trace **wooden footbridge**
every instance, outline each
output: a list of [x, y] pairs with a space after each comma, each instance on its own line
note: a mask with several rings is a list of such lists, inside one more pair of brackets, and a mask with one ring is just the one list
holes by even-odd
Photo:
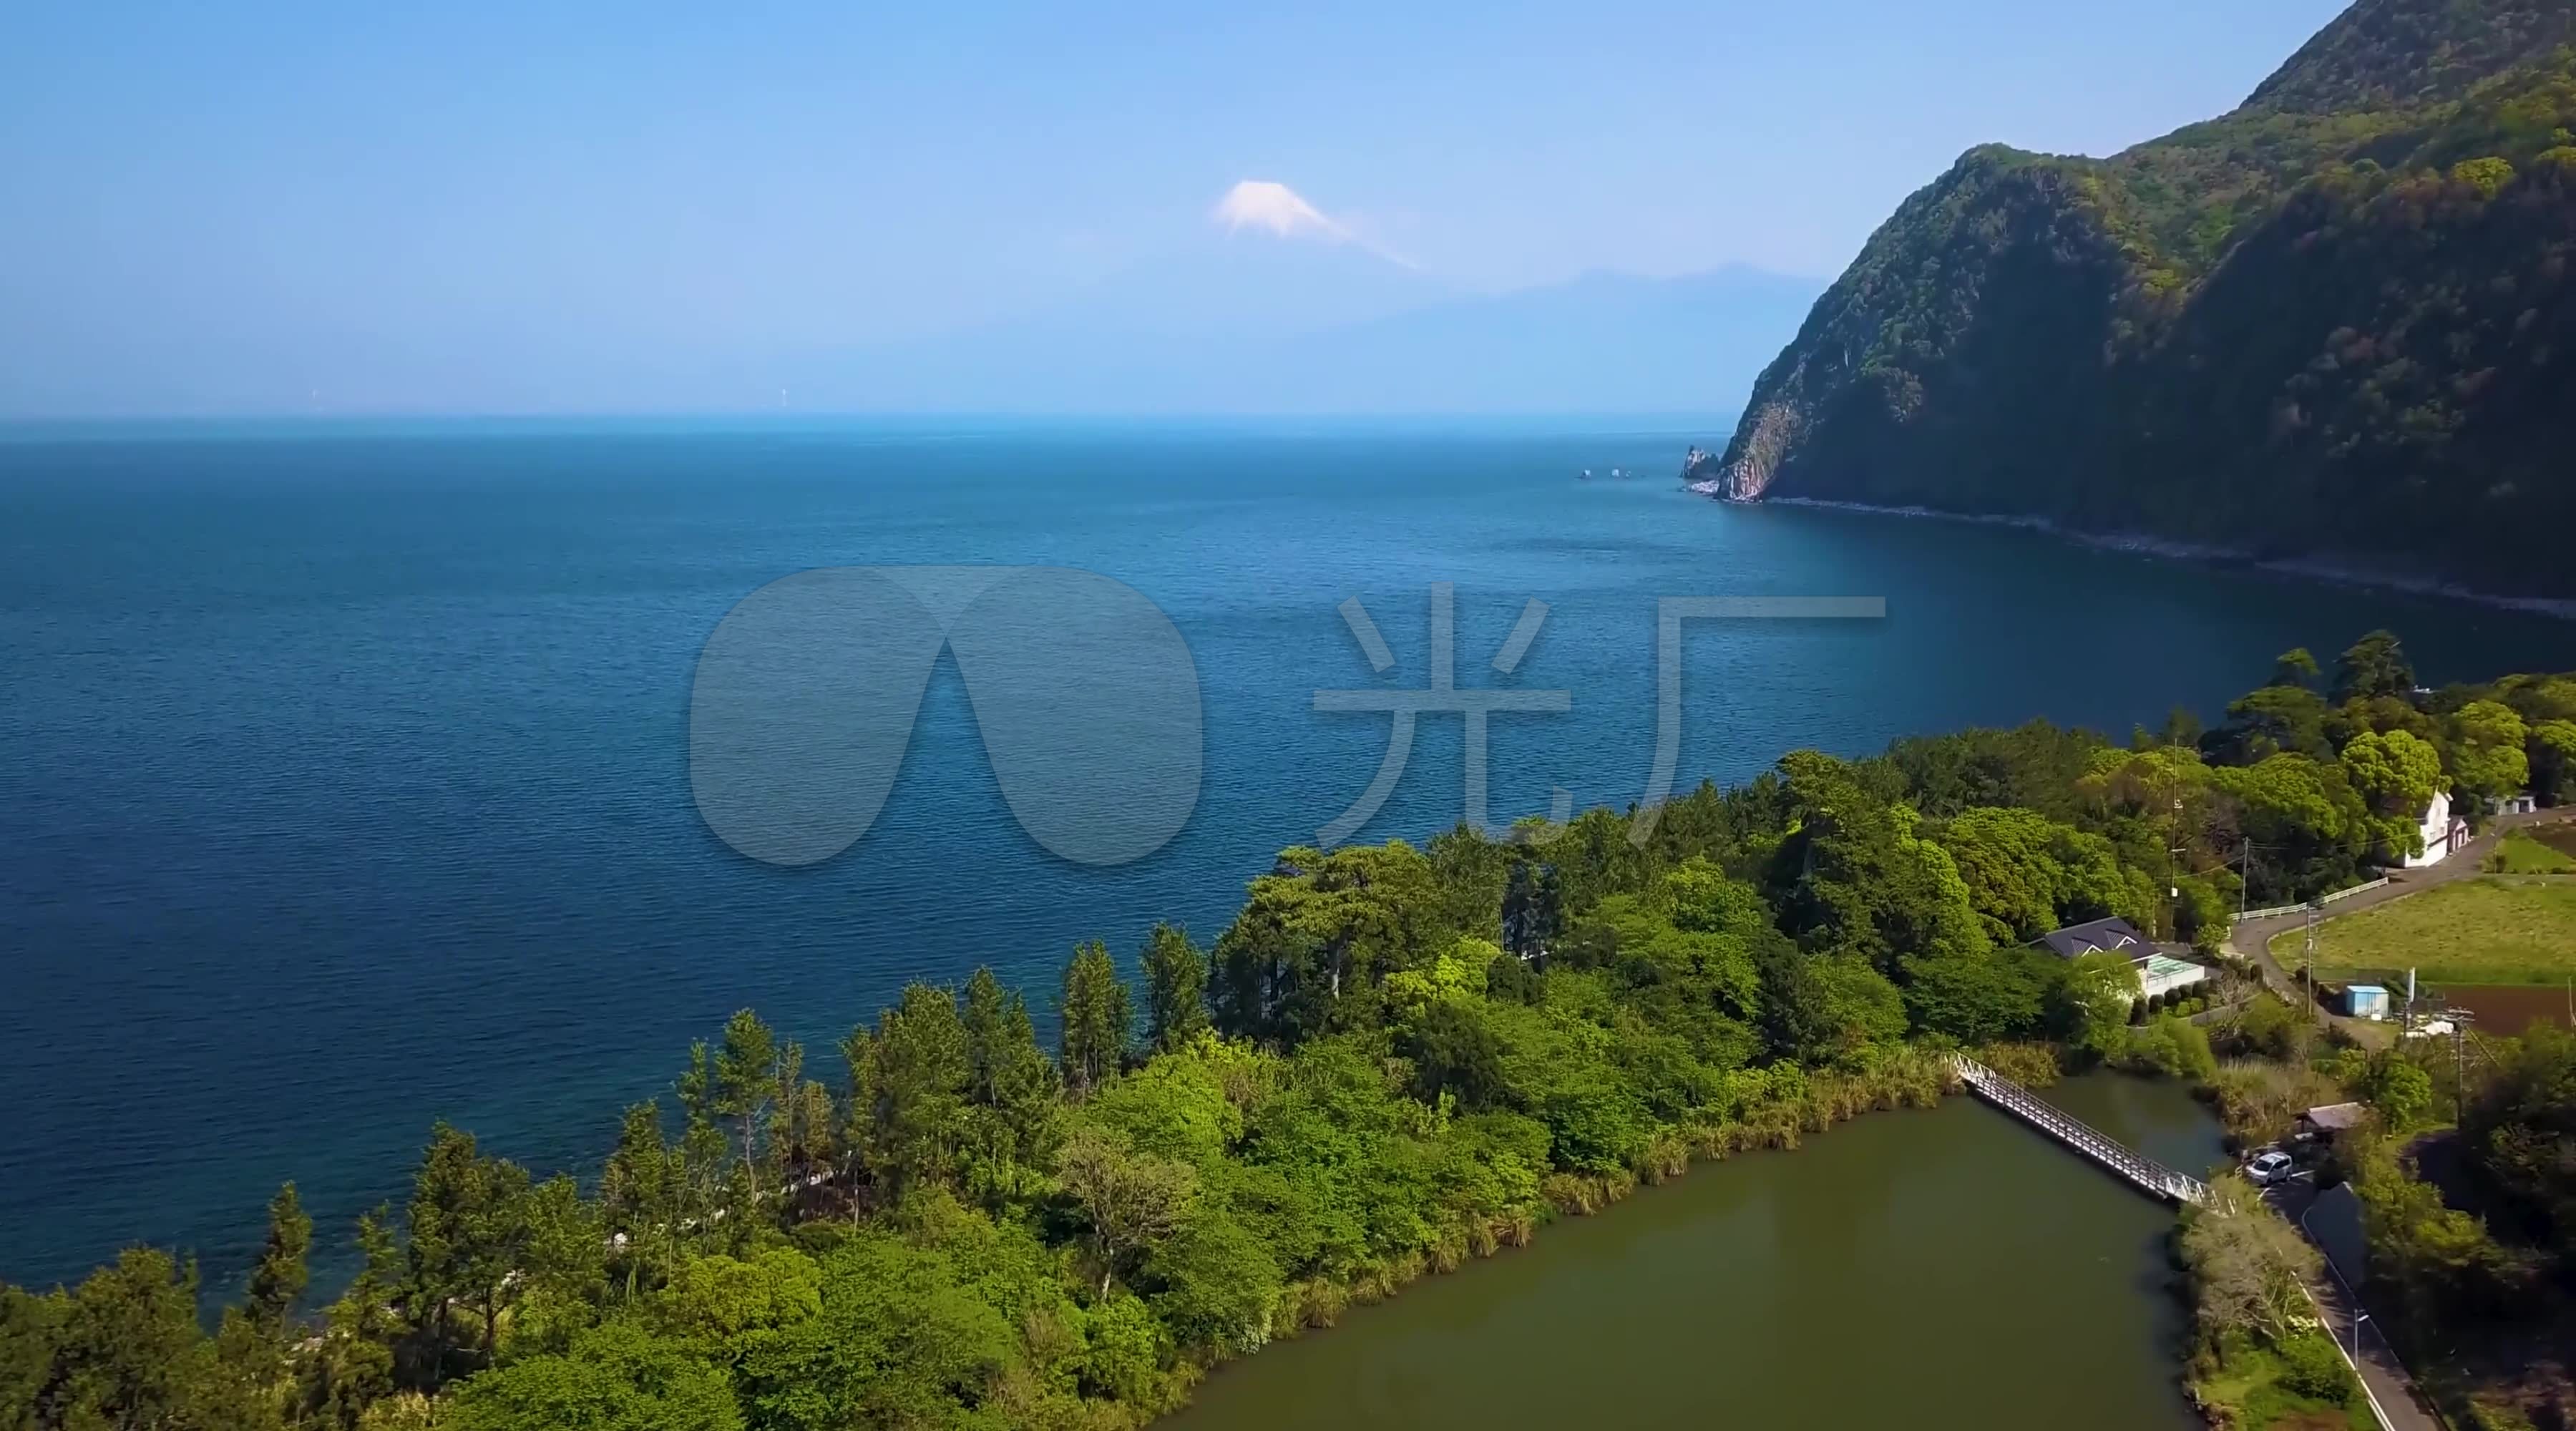
[[2181, 1203], [2201, 1203], [2209, 1192], [2205, 1184], [2131, 1150], [2040, 1099], [2021, 1086], [1972, 1058], [1956, 1053], [1951, 1057], [1956, 1075], [1975, 1094], [2153, 1196]]

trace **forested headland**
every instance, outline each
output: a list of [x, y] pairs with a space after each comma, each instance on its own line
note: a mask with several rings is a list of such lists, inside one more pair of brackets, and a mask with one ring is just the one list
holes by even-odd
[[[2471, 807], [2529, 785], [2554, 802], [2576, 799], [2576, 676], [2522, 676], [2425, 692], [2393, 635], [2361, 639], [2328, 670], [2298, 651], [2207, 729], [2185, 711], [2123, 740], [2044, 724], [1905, 739], [1864, 760], [1797, 750], [1745, 786], [1699, 789], [1662, 807], [1642, 845], [1620, 811], [1489, 837], [1461, 828], [1424, 843], [1285, 850], [1211, 942], [1157, 926], [1129, 957], [1084, 943], [1041, 1001], [979, 969], [957, 989], [917, 983], [829, 1050], [806, 1050], [745, 1010], [676, 1062], [668, 1092], [629, 1110], [597, 1168], [543, 1177], [445, 1124], [433, 1130], [404, 1201], [358, 1221], [356, 1278], [322, 1298], [308, 1272], [316, 1231], [290, 1184], [271, 1203], [266, 1251], [209, 1328], [193, 1263], [171, 1250], [137, 1246], [74, 1288], [0, 1291], [0, 1427], [529, 1431], [817, 1431], [854, 1426], [1132, 1427], [1178, 1405], [1207, 1369], [1508, 1245], [1706, 1158], [1786, 1146], [1863, 1110], [1933, 1102], [1949, 1085], [1944, 1050], [1974, 1047], [2004, 1065], [2104, 1060], [2174, 1068], [2209, 1056], [2173, 1023], [2132, 1024], [2133, 974], [2107, 955], [2064, 961], [2028, 945], [2045, 930], [2109, 914], [2215, 952], [2236, 908], [2319, 894], [2408, 852], [2435, 789]], [[2576, 1173], [2535, 1154], [2514, 1202], [2564, 1250], [2576, 1223]], [[2512, 1129], [2576, 1118], [2576, 1088], [2538, 1076]]]
[[2576, 596], [2563, 538], [2576, 514], [2576, 478], [2563, 458], [2576, 435], [2576, 303], [2568, 279], [2576, 205], [2576, 0], [2357, 0], [2231, 112], [2106, 158], [2040, 155], [1989, 144], [1972, 150], [1890, 216], [1757, 383], [1730, 445], [1691, 472], [1746, 500], [1772, 495], [2045, 519], [2078, 532], [2160, 537], [2272, 559], [2322, 559], [2504, 594]]

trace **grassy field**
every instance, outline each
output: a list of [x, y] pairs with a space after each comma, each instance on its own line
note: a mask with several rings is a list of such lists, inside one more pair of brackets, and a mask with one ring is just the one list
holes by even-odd
[[2563, 821], [2532, 827], [2525, 832], [2535, 841], [2576, 859], [2576, 821]]
[[[2506, 832], [2496, 849], [2486, 857], [2486, 868], [2494, 872], [2513, 874], [2576, 873], [2576, 858], [2565, 852], [2562, 846], [2520, 831]], [[2567, 841], [2571, 835], [2562, 827], [2553, 827], [2547, 832], [2550, 841]]]
[[[2556, 985], [2576, 974], [2576, 880], [2491, 876], [2461, 881], [2327, 921], [2320, 927], [2317, 966], [2321, 978], [2356, 972], [2397, 973], [2414, 966], [2423, 981], [2462, 984]], [[2293, 971], [2304, 963], [2303, 933], [2295, 929], [2274, 939], [2271, 952]]]

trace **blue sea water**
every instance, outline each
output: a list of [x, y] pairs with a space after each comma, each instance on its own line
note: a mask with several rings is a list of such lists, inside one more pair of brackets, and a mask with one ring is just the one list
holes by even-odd
[[[2044, 716], [2123, 732], [2184, 700], [2210, 713], [2294, 643], [2330, 652], [2372, 626], [2397, 628], [2432, 680], [2576, 664], [2576, 624], [2444, 602], [2086, 550], [2018, 531], [1807, 510], [1726, 508], [1674, 489], [1681, 448], [1710, 434], [1601, 425], [1061, 425], [920, 423], [768, 426], [435, 424], [15, 434], [0, 455], [0, 1278], [69, 1279], [131, 1240], [196, 1249], [217, 1282], [240, 1274], [276, 1183], [297, 1179], [334, 1252], [357, 1211], [398, 1194], [430, 1121], [444, 1116], [539, 1170], [593, 1167], [624, 1104], [666, 1093], [688, 1043], [748, 1004], [818, 1051], [916, 977], [950, 982], [986, 962], [1043, 1003], [1072, 944], [1096, 935], [1129, 959], [1152, 921], [1171, 917], [1210, 940], [1278, 847], [1311, 839], [1365, 789], [1387, 742], [1387, 717], [1315, 713], [1317, 688], [1423, 686], [1431, 584], [1456, 584], [1459, 682], [1567, 690], [1569, 713], [1495, 718], [1493, 817], [1638, 798], [1654, 753], [1656, 599], [1708, 595], [1885, 596], [1884, 621], [1705, 624], [1688, 628], [1681, 779], [1739, 780], [1797, 744], [1861, 754], [1899, 734]], [[1188, 642], [1204, 698], [1204, 778], [1194, 814], [1167, 847], [1116, 869], [1066, 864], [1018, 828], [996, 787], [956, 671], [943, 657], [891, 799], [857, 846], [807, 869], [758, 864], [714, 839], [691, 800], [686, 722], [697, 652], [729, 608], [766, 582], [818, 565], [1067, 564], [1118, 579], [1160, 604]], [[1431, 716], [1396, 794], [1360, 838], [1427, 837], [1460, 815], [1460, 722]], [[1551, 606], [1538, 642], [1508, 679], [1487, 665], [1532, 596]], [[1335, 609], [1358, 595], [1398, 658], [1377, 676]]]

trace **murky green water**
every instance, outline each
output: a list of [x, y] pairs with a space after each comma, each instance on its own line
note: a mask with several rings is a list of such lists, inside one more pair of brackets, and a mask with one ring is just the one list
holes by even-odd
[[[1190, 1431], [1548, 1427], [1908, 1428], [1912, 1431], [2186, 1431], [2198, 1425], [2177, 1386], [2183, 1311], [2171, 1293], [2165, 1243], [2173, 1213], [1987, 1106], [1959, 1097], [1933, 1111], [1873, 1115], [1811, 1139], [1802, 1150], [1710, 1164], [1594, 1218], [1559, 1221], [1531, 1246], [1413, 1286], [1395, 1299], [1215, 1373], [1175, 1425]], [[2222, 1155], [2211, 1120], [2179, 1087], [2097, 1075], [2050, 1090], [2052, 1100], [2133, 1146], [2195, 1173]]]

